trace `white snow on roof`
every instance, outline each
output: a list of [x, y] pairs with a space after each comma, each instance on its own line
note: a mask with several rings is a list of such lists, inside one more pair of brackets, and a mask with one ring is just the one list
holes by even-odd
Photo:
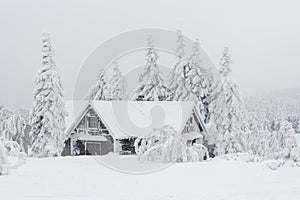
[[76, 119], [80, 118], [89, 103], [94, 108], [115, 138], [124, 138], [132, 136], [141, 137], [146, 135], [156, 128], [160, 128], [164, 125], [170, 125], [180, 132], [181, 132], [184, 127], [186, 122], [191, 115], [194, 106], [194, 102], [190, 102], [164, 101], [166, 102], [158, 101], [147, 102], [143, 101], [112, 101], [67, 101], [66, 106], [67, 111], [69, 114], [66, 121], [68, 131]]
[[66, 109], [67, 113], [66, 122], [66, 130], [68, 133], [68, 130], [72, 125], [75, 122], [76, 118], [80, 117], [81, 111], [82, 113], [87, 106], [88, 105], [88, 101], [77, 101], [67, 100], [66, 103]]

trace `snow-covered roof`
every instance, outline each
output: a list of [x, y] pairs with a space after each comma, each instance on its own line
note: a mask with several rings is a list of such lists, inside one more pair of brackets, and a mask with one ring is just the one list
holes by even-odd
[[97, 112], [103, 122], [109, 129], [113, 137], [118, 138], [126, 138], [131, 136], [142, 137], [146, 135], [154, 129], [156, 128], [160, 128], [164, 125], [169, 125], [175, 128], [179, 132], [181, 133], [188, 119], [191, 115], [194, 107], [194, 102], [186, 101], [179, 102], [175, 101], [66, 101], [66, 107], [68, 114], [66, 121], [67, 129], [68, 133], [74, 128], [74, 124], [79, 121], [86, 111], [89, 105]]

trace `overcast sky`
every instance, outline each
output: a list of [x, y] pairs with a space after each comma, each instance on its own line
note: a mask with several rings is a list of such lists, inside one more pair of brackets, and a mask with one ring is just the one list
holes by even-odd
[[82, 63], [89, 53], [102, 42], [114, 35], [128, 30], [146, 27], [157, 27], [177, 30], [181, 28], [188, 37], [199, 38], [203, 48], [216, 64], [222, 52], [224, 46], [230, 46], [233, 62], [233, 77], [240, 85], [242, 94], [247, 95], [277, 89], [300, 86], [300, 55], [299, 51], [300, 45], [300, 1], [290, 1], [261, 0], [243, 1], [237, 0], [215, 1], [174, 1], [150, 0], [146, 1], [138, 0], [133, 1], [97, 0], [66, 1], [62, 0], [19, 0], [0, 0], [0, 64], [1, 68], [0, 77], [0, 103], [12, 107], [30, 107], [33, 87], [33, 76], [40, 66], [40, 38], [42, 30], [52, 34], [52, 39], [56, 57], [56, 62], [61, 74], [67, 98], [71, 98], [74, 81]]

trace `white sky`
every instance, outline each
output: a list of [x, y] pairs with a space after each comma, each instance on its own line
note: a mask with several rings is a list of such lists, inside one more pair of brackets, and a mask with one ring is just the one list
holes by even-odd
[[118, 33], [133, 29], [147, 27], [157, 27], [177, 30], [182, 29], [186, 35], [194, 38], [198, 37], [203, 48], [216, 64], [225, 45], [230, 46], [233, 62], [233, 78], [239, 82], [241, 90], [244, 95], [277, 89], [300, 86], [300, 61], [299, 57], [300, 41], [300, 1], [290, 1], [261, 0], [243, 1], [236, 0], [216, 1], [167, 1], [155, 0], [147, 1], [137, 0], [133, 1], [97, 0], [66, 1], [60, 0], [19, 0], [0, 0], [0, 65], [1, 69], [0, 78], [0, 103], [12, 107], [30, 107], [31, 103], [33, 84], [33, 76], [40, 66], [40, 33], [45, 30], [51, 33], [56, 56], [56, 62], [61, 74], [66, 92], [66, 98], [71, 98], [74, 81], [82, 63], [89, 53], [103, 41]]

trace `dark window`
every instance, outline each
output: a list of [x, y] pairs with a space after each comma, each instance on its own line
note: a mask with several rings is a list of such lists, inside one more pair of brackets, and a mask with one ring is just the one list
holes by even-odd
[[88, 120], [88, 127], [91, 128], [97, 128], [98, 121], [97, 117], [89, 117]]

